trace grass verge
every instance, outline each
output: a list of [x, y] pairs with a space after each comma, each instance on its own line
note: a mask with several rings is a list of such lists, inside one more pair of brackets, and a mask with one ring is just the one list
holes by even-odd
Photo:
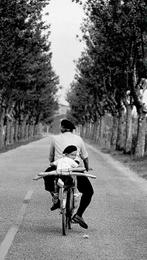
[[143, 178], [147, 180], [147, 155], [146, 155], [142, 158], [138, 159], [134, 159], [133, 156], [129, 155], [119, 151], [112, 151], [109, 149], [99, 147], [97, 143], [96, 145], [95, 142], [91, 140], [87, 140], [86, 138], [86, 142], [93, 145], [94, 147], [98, 149], [102, 152], [105, 153], [110, 154], [111, 157], [120, 162], [125, 166], [132, 170], [133, 171], [138, 175]]
[[32, 142], [39, 140], [43, 138], [41, 135], [32, 137], [28, 140], [22, 140], [14, 144], [12, 144], [8, 145], [0, 150], [0, 153], [3, 153], [13, 149], [15, 149], [20, 146], [22, 145], [26, 145]]

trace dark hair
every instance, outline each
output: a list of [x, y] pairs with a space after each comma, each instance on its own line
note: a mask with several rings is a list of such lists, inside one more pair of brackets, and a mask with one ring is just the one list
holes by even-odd
[[73, 145], [70, 145], [68, 146], [64, 149], [63, 154], [69, 154], [75, 151], [77, 151], [77, 147]]
[[61, 121], [61, 125], [62, 127], [71, 131], [74, 129], [75, 129], [75, 125], [70, 121], [68, 119], [64, 119]]

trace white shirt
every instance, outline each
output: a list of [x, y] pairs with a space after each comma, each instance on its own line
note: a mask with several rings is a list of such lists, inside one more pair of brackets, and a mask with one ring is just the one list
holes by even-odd
[[68, 169], [78, 167], [78, 163], [77, 163], [72, 159], [66, 156], [63, 157], [53, 162], [52, 163], [57, 166], [57, 171], [61, 172], [63, 170], [70, 170]]
[[72, 133], [73, 132], [66, 132], [58, 135], [54, 135], [50, 137], [49, 155], [49, 161], [51, 162], [55, 160], [59, 159], [63, 156], [63, 152], [66, 147], [70, 145], [75, 145], [77, 148], [77, 157], [82, 157], [80, 158], [84, 159], [88, 158], [88, 154], [83, 141], [81, 137], [77, 135]]

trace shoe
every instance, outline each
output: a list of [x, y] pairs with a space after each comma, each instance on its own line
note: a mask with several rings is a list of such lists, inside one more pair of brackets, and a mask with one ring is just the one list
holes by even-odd
[[59, 199], [59, 195], [56, 191], [56, 194], [55, 192], [51, 192], [52, 198], [53, 205], [54, 204], [58, 203]]
[[49, 209], [52, 211], [56, 210], [56, 209], [60, 208], [60, 201], [58, 199], [58, 202], [53, 204], [51, 208]]
[[84, 219], [76, 214], [75, 214], [72, 219], [73, 223], [77, 223], [82, 227], [85, 229], [88, 229], [88, 225], [85, 223]]

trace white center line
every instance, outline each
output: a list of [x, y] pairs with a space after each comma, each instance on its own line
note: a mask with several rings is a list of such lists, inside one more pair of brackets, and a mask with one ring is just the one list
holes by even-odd
[[17, 218], [16, 221], [8, 231], [4, 239], [0, 245], [0, 260], [4, 260], [7, 254], [9, 249], [11, 246], [16, 234], [18, 231], [21, 224], [22, 223], [26, 208], [27, 208], [27, 204], [28, 204], [32, 196], [33, 192], [33, 190], [29, 190], [26, 195], [23, 201], [23, 204], [20, 210]]

